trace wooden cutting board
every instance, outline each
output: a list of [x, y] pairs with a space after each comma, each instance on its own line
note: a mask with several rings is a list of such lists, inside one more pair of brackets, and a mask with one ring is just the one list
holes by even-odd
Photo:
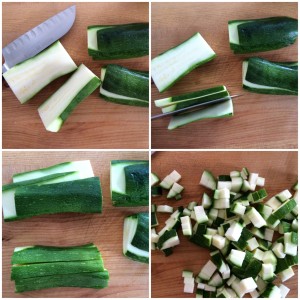
[[[165, 196], [152, 199], [152, 203], [159, 205], [167, 204], [174, 207], [185, 206], [192, 201], [201, 202], [203, 192], [208, 190], [199, 185], [200, 178], [204, 169], [212, 171], [214, 175], [227, 174], [233, 170], [241, 170], [242, 167], [248, 167], [250, 171], [259, 173], [261, 176], [266, 178], [266, 183], [265, 187], [270, 197], [283, 190], [292, 186], [297, 179], [298, 167], [297, 152], [157, 152], [152, 157], [152, 172], [154, 172], [162, 179], [175, 169], [183, 176], [179, 183], [184, 186], [183, 198], [179, 201], [167, 200]], [[151, 292], [151, 297], [186, 298], [195, 297], [195, 294], [183, 294], [183, 287], [182, 270], [186, 269], [192, 270], [196, 276], [209, 258], [209, 251], [190, 242], [182, 235], [181, 228], [179, 234], [180, 244], [174, 248], [174, 252], [170, 257], [165, 257], [163, 253], [158, 250], [152, 251], [151, 278], [152, 285]], [[298, 294], [298, 277], [297, 268], [294, 267], [295, 276], [284, 283], [291, 290], [288, 296], [296, 298]], [[164, 221], [169, 217], [169, 214], [157, 213], [158, 218], [160, 225], [157, 231], [161, 229], [164, 225]]]
[[152, 3], [152, 58], [168, 49], [177, 45], [190, 37], [196, 32], [200, 32], [217, 55], [215, 59], [194, 70], [178, 82], [170, 90], [160, 94], [154, 84], [152, 84], [152, 115], [160, 113], [160, 109], [154, 107], [154, 100], [208, 88], [220, 85], [225, 85], [231, 94], [243, 94], [243, 96], [234, 100], [234, 117], [231, 118], [199, 121], [171, 131], [167, 129], [170, 117], [152, 121], [152, 148], [156, 149], [221, 148], [297, 148], [297, 109], [298, 105], [296, 96], [273, 96], [257, 94], [248, 92], [242, 88], [242, 62], [246, 57], [259, 56], [268, 60], [281, 61], [298, 61], [298, 55], [297, 41], [294, 45], [279, 50], [245, 55], [236, 55], [229, 49], [228, 28], [227, 21], [237, 19], [249, 19], [276, 16], [287, 16], [297, 18], [297, 3], [265, 3], [257, 2], [213, 3]]
[[[73, 214], [50, 215], [30, 218], [25, 220], [6, 223], [2, 222], [2, 294], [3, 298], [19, 297], [34, 298], [72, 298], [76, 297], [85, 298], [89, 297], [94, 298], [106, 297], [111, 298], [132, 298], [137, 297], [144, 298], [148, 297], [149, 283], [149, 265], [130, 260], [122, 255], [123, 223], [125, 216], [141, 211], [147, 211], [148, 207], [138, 208], [117, 208], [112, 206], [110, 196], [110, 161], [114, 159], [148, 159], [148, 152], [37, 152], [3, 152], [3, 185], [11, 182], [12, 175], [18, 172], [27, 171], [67, 161], [90, 159], [95, 175], [100, 177], [103, 194], [103, 211], [101, 215]], [[90, 242], [94, 242], [103, 255], [104, 263], [110, 274], [109, 287], [101, 290], [77, 288], [56, 288], [18, 294], [14, 293], [14, 282], [10, 281], [10, 259], [15, 247], [38, 244], [45, 245], [68, 246], [85, 244]]]
[[[50, 148], [126, 148], [148, 148], [149, 113], [147, 108], [119, 105], [105, 101], [99, 97], [99, 89], [95, 90], [90, 96], [80, 103], [61, 129], [59, 133], [53, 133], [46, 131], [36, 109], [68, 79], [71, 75], [66, 75], [54, 81], [40, 92], [26, 104], [21, 105], [10, 89], [10, 88], [3, 86], [3, 148]], [[141, 70], [148, 70], [149, 60], [148, 56], [132, 59], [105, 61], [94, 61], [87, 55], [87, 26], [102, 24], [116, 24], [140, 22], [148, 22], [149, 9], [147, 3], [78, 3], [76, 5], [76, 20], [70, 31], [60, 40], [77, 65], [84, 64], [99, 77], [101, 67], [109, 63], [115, 63], [130, 68]], [[2, 40], [3, 47], [11, 42], [22, 34], [54, 15], [70, 6], [71, 3], [53, 3], [3, 3]]]

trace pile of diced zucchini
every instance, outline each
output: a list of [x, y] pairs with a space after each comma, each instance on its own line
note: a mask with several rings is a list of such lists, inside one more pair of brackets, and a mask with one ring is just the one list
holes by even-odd
[[[289, 288], [282, 284], [294, 275], [293, 266], [298, 264], [298, 182], [291, 189], [294, 195], [287, 189], [270, 198], [264, 188], [265, 179], [258, 174], [249, 172], [248, 168], [244, 168], [240, 171], [233, 171], [228, 175], [221, 175], [216, 178], [210, 171], [204, 170], [199, 183], [211, 191], [203, 193], [202, 203], [190, 202], [187, 207], [180, 206], [175, 210], [167, 205], [152, 205], [152, 216], [151, 220], [152, 230], [151, 234], [152, 250], [159, 249], [167, 256], [173, 253], [173, 248], [180, 243], [178, 232], [181, 226], [183, 235], [188, 237], [191, 242], [201, 247], [209, 249], [211, 258], [195, 277], [192, 270], [183, 270], [184, 293], [196, 293], [197, 298], [240, 298], [249, 293], [253, 297], [270, 298], [268, 297], [283, 298], [289, 293]], [[156, 232], [155, 227], [159, 225], [156, 212], [167, 212], [171, 214], [160, 231]], [[167, 183], [173, 172], [159, 184], [165, 188], [170, 188], [176, 181]], [[272, 282], [278, 278], [282, 283], [277, 286]], [[159, 183], [157, 176], [152, 182]], [[176, 178], [182, 178], [178, 174]]]

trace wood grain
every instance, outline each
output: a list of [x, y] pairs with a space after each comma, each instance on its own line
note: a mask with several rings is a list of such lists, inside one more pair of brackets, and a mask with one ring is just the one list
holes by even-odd
[[[3, 152], [3, 184], [11, 182], [11, 178], [14, 173], [39, 168], [66, 161], [90, 159], [92, 164], [95, 175], [100, 177], [103, 194], [103, 211], [101, 215], [67, 214], [43, 216], [31, 218], [26, 220], [7, 223], [2, 222], [2, 277], [2, 297], [7, 298], [35, 297], [44, 298], [71, 298], [78, 297], [85, 298], [89, 297], [94, 298], [102, 297], [115, 298], [121, 298], [148, 297], [149, 283], [149, 270], [148, 265], [132, 261], [122, 255], [122, 232], [124, 217], [133, 213], [141, 211], [147, 211], [147, 207], [141, 208], [117, 208], [112, 206], [110, 198], [109, 176], [110, 161], [114, 159], [148, 159], [148, 152], [62, 152]], [[14, 293], [14, 282], [10, 281], [10, 260], [14, 248], [19, 246], [39, 244], [46, 245], [69, 246], [83, 244], [90, 242], [95, 243], [103, 255], [105, 266], [110, 274], [109, 287], [101, 290], [73, 288], [63, 288], [49, 289], [19, 294]]]
[[208, 43], [217, 54], [216, 58], [210, 62], [194, 70], [178, 82], [170, 90], [160, 94], [154, 84], [152, 84], [152, 115], [160, 113], [160, 109], [154, 107], [153, 101], [159, 99], [203, 89], [219, 85], [225, 85], [231, 94], [243, 94], [243, 96], [234, 100], [234, 117], [225, 119], [199, 121], [169, 132], [167, 128], [170, 118], [165, 118], [152, 121], [152, 148], [156, 149], [223, 148], [236, 148], [240, 149], [255, 148], [259, 149], [266, 148], [297, 148], [298, 127], [297, 122], [297, 96], [274, 96], [255, 94], [242, 89], [241, 76], [242, 60], [251, 56], [259, 56], [268, 60], [281, 61], [298, 61], [298, 55], [297, 42], [289, 47], [274, 51], [244, 55], [234, 55], [229, 47], [227, 20], [259, 18], [284, 15], [297, 18], [297, 3], [264, 3], [260, 2], [210, 3], [202, 3], [152, 3], [152, 57], [156, 57], [160, 53], [184, 41], [196, 32], [200, 32]]
[[[159, 205], [166, 204], [176, 207], [181, 205], [186, 206], [189, 202], [194, 201], [200, 202], [203, 192], [208, 190], [199, 185], [200, 178], [204, 168], [212, 171], [214, 175], [227, 174], [233, 170], [239, 170], [244, 166], [248, 167], [250, 171], [257, 172], [262, 176], [266, 178], [266, 189], [270, 197], [283, 190], [290, 187], [297, 180], [298, 166], [297, 152], [248, 152], [207, 152], [203, 152], [158, 152], [153, 155], [151, 164], [152, 170], [162, 179], [168, 174], [175, 169], [183, 176], [180, 182], [185, 188], [183, 195], [183, 199], [175, 203], [173, 200], [167, 200], [164, 196], [152, 199], [152, 203]], [[183, 269], [191, 270], [197, 275], [209, 258], [209, 251], [191, 243], [187, 238], [183, 236], [181, 230], [179, 230], [180, 245], [174, 248], [174, 252], [171, 256], [166, 257], [159, 251], [152, 251], [151, 276], [151, 296], [154, 298], [187, 298], [194, 297], [194, 295], [183, 293], [183, 281], [181, 275]], [[296, 298], [298, 294], [298, 277], [297, 268], [294, 266], [295, 276], [284, 283], [291, 290], [288, 296]], [[164, 220], [169, 217], [159, 213], [157, 214], [160, 225], [158, 230], [164, 226]]]
[[[149, 140], [149, 113], [147, 108], [119, 105], [105, 101], [99, 97], [98, 89], [78, 106], [66, 122], [59, 133], [53, 133], [46, 131], [36, 109], [67, 80], [70, 75], [66, 75], [56, 80], [45, 88], [26, 104], [22, 106], [8, 87], [3, 86], [2, 98], [3, 116], [3, 148], [7, 149], [28, 148], [41, 148], [46, 149], [57, 148], [99, 148], [138, 149], [148, 148]], [[76, 5], [77, 10], [75, 23], [69, 32], [60, 40], [77, 65], [83, 63], [97, 75], [100, 76], [100, 68], [104, 65], [110, 63], [120, 64], [126, 67], [143, 70], [148, 70], [149, 56], [133, 59], [106, 61], [94, 61], [87, 54], [86, 30], [88, 25], [107, 24], [116, 24], [140, 22], [148, 22], [149, 9], [147, 3], [77, 3]], [[3, 45], [7, 44], [28, 30], [34, 27], [60, 11], [70, 6], [70, 3], [52, 3], [3, 3], [3, 18], [2, 23], [3, 31]]]

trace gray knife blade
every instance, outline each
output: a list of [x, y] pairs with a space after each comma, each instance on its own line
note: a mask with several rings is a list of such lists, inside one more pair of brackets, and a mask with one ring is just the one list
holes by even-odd
[[3, 48], [2, 52], [5, 62], [2, 67], [2, 74], [15, 65], [28, 59], [34, 56], [49, 46], [68, 32], [72, 26], [75, 20], [76, 12], [76, 6], [74, 5], [57, 14], [25, 33]]

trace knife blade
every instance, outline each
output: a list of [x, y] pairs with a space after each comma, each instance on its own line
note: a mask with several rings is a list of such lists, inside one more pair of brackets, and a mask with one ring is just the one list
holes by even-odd
[[73, 5], [48, 19], [44, 22], [35, 27], [19, 37], [9, 44], [2, 49], [2, 53], [5, 61], [2, 67], [2, 74], [17, 64], [22, 62], [34, 56], [49, 46], [68, 32], [72, 26], [75, 20], [76, 12], [76, 7], [77, 6]]
[[[152, 120], [164, 117], [169, 116], [175, 115], [182, 112], [186, 112], [194, 109], [196, 110], [206, 106], [210, 106], [211, 104], [215, 104], [227, 101], [228, 100], [242, 96], [243, 95], [231, 95], [233, 96], [228, 96], [221, 98], [213, 100], [207, 103], [202, 103], [187, 107], [170, 112], [151, 116], [151, 120]], [[176, 102], [173, 103], [176, 104]]]

